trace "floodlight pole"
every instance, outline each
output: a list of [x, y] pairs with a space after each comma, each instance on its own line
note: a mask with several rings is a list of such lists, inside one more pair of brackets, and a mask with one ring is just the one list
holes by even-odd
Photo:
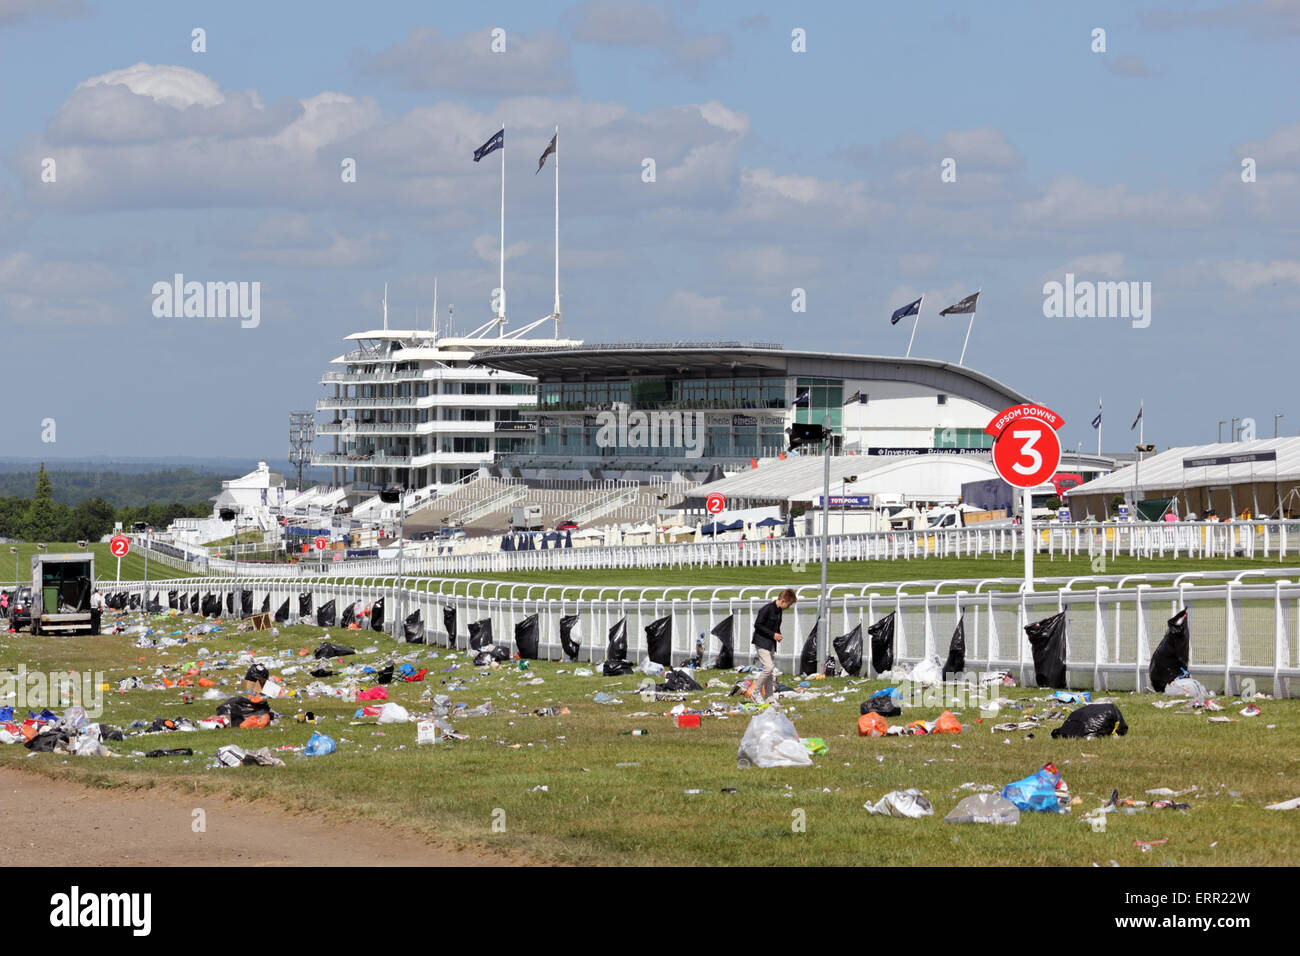
[[828, 653], [827, 644], [827, 636], [829, 626], [825, 619], [827, 608], [826, 594], [827, 588], [829, 546], [829, 506], [831, 437], [831, 420], [828, 411], [824, 418], [824, 486], [822, 514], [823, 519], [821, 569], [821, 586], [819, 591], [817, 620], [819, 624], [819, 631], [817, 652], [818, 656], [818, 673], [824, 673]]

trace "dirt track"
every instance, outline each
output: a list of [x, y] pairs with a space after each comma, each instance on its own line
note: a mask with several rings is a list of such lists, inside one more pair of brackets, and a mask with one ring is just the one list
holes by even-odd
[[[423, 866], [478, 866], [509, 865], [504, 857], [472, 851], [446, 849], [372, 825], [358, 824], [331, 825], [280, 811], [264, 810], [210, 796], [190, 799], [165, 790], [141, 792], [97, 788], [0, 767], [0, 801], [5, 821], [0, 830], [0, 858], [7, 866], [113, 865], [192, 866], [345, 866], [366, 865]], [[192, 810], [200, 805], [206, 813], [206, 832], [192, 832]]]

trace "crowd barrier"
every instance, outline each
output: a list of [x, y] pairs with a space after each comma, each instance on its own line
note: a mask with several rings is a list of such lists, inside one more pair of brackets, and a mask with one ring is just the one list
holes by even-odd
[[[834, 585], [827, 594], [830, 638], [861, 626], [870, 661], [869, 625], [893, 611], [897, 660], [909, 662], [946, 654], [951, 634], [964, 614], [968, 670], [1010, 671], [1022, 685], [1034, 683], [1033, 656], [1023, 630], [1027, 624], [1063, 611], [1067, 618], [1069, 686], [1105, 690], [1147, 690], [1150, 654], [1164, 635], [1166, 620], [1185, 607], [1190, 613], [1192, 675], [1233, 695], [1261, 691], [1287, 697], [1300, 669], [1295, 636], [1300, 630], [1300, 585], [1287, 578], [1295, 569], [1260, 569], [1226, 574], [1219, 572], [1048, 579], [1032, 594], [1011, 579]], [[646, 627], [660, 618], [671, 618], [673, 663], [693, 655], [702, 633], [707, 664], [718, 653], [712, 630], [732, 616], [736, 665], [750, 662], [754, 615], [780, 588], [771, 587], [645, 588], [547, 585], [431, 578], [404, 581], [402, 588], [394, 577], [358, 575], [341, 578], [238, 580], [226, 576], [148, 582], [147, 591], [166, 607], [168, 590], [221, 596], [236, 588], [252, 590], [254, 611], [268, 598], [272, 613], [288, 598], [292, 617], [297, 618], [300, 595], [310, 594], [313, 611], [333, 599], [339, 616], [347, 603], [385, 600], [386, 629], [417, 611], [430, 644], [448, 646], [443, 609], [455, 611], [455, 647], [466, 648], [470, 621], [490, 621], [496, 641], [512, 642], [516, 623], [537, 614], [541, 659], [561, 660], [560, 617], [576, 614], [580, 661], [595, 665], [604, 659], [609, 630], [625, 619], [629, 659], [640, 662], [646, 651]], [[796, 607], [786, 612], [777, 663], [786, 674], [797, 673], [800, 653], [814, 623], [817, 604], [815, 588], [803, 587]], [[143, 582], [124, 582], [112, 591], [140, 595], [147, 589]], [[1096, 586], [1077, 589], [1080, 580]]]

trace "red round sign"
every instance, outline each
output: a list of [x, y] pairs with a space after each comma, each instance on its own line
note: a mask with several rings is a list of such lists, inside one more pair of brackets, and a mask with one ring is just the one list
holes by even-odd
[[126, 556], [130, 550], [130, 540], [126, 536], [120, 535], [115, 535], [110, 540], [110, 553], [114, 556], [120, 558]]
[[322, 537], [315, 537], [315, 546], [317, 550], [326, 550], [328, 546], [329, 542], [327, 538], [322, 536]]
[[1032, 488], [1047, 482], [1059, 467], [1061, 456], [1061, 444], [1056, 430], [1045, 421], [1033, 418], [1023, 418], [1006, 427], [997, 438], [992, 449], [993, 462], [1000, 477], [1013, 487]]
[[716, 515], [725, 510], [726, 504], [726, 500], [725, 496], [719, 493], [712, 493], [707, 496], [706, 501], [706, 509], [708, 513]]

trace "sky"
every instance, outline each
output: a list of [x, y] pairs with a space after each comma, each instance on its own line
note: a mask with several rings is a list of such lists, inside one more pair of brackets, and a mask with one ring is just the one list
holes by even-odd
[[[551, 312], [554, 276], [552, 160], [536, 175], [538, 158], [559, 126], [562, 331], [587, 342], [752, 341], [875, 355], [904, 355], [912, 320], [890, 326], [891, 311], [924, 294], [912, 356], [957, 362], [968, 319], [937, 312], [981, 289], [966, 363], [1061, 413], [1063, 446], [1096, 450], [1092, 419], [1101, 398], [1106, 451], [1132, 450], [1129, 425], [1144, 402], [1145, 439], [1161, 448], [1216, 440], [1219, 419], [1252, 418], [1259, 437], [1297, 434], [1295, 331], [1300, 312], [1299, 0], [819, 4], [590, 0], [574, 3], [104, 3], [93, 0], [0, 0], [0, 442], [6, 455], [63, 458], [103, 455], [284, 457], [288, 414], [324, 396], [319, 379], [349, 333], [379, 326], [385, 281], [392, 327], [430, 327], [436, 274], [442, 325], [450, 303], [461, 333], [489, 319], [498, 275], [500, 154], [474, 164], [471, 153], [505, 124], [507, 314], [511, 330]], [[154, 287], [180, 273], [186, 281], [258, 284], [258, 320], [160, 315]], [[1125, 281], [1151, 293], [1148, 318], [1049, 315], [1045, 284]]]

